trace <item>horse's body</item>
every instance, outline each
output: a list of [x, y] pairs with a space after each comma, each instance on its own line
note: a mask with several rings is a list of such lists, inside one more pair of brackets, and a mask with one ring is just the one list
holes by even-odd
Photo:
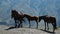
[[29, 23], [29, 29], [30, 27], [30, 21], [34, 21], [32, 20], [36, 21], [37, 25], [37, 29], [38, 27], [38, 17], [34, 16], [29, 16], [31, 15], [24, 14], [24, 18], [25, 17], [28, 19]]
[[[16, 10], [12, 10], [11, 18], [14, 18], [15, 22], [15, 27], [22, 27], [22, 21], [24, 21], [23, 18], [24, 18], [22, 14], [21, 16]], [[20, 22], [17, 22], [18, 21]], [[17, 25], [18, 24], [20, 25]]]
[[56, 28], [56, 18], [55, 17], [47, 16], [39, 16], [39, 23], [41, 19], [43, 19], [45, 23], [45, 31], [46, 29], [46, 22], [47, 24], [48, 29], [49, 31], [48, 23], [51, 23], [53, 26], [53, 33]]

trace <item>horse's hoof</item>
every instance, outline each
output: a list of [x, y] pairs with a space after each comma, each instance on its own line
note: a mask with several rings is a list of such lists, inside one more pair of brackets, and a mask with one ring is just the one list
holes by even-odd
[[29, 27], [30, 29], [30, 26]]
[[46, 31], [46, 29], [43, 30]]

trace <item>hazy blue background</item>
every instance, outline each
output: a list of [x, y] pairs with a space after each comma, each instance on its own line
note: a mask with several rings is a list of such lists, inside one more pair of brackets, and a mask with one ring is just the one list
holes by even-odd
[[[18, 11], [22, 11], [24, 13], [28, 14], [32, 16], [36, 16], [47, 15], [56, 17], [57, 25], [60, 26], [60, 0], [0, 0], [0, 25], [14, 25], [14, 21], [15, 20], [11, 19], [11, 11], [12, 9], [16, 9]], [[34, 22], [34, 20], [33, 23], [31, 23], [33, 27]], [[42, 24], [43, 21], [39, 22]], [[28, 23], [23, 23], [26, 25]]]

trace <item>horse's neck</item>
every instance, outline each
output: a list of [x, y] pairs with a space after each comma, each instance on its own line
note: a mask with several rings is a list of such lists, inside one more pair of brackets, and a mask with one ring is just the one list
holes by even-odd
[[30, 17], [30, 15], [24, 14], [25, 17]]
[[28, 18], [32, 16], [27, 15], [26, 17], [28, 17]]

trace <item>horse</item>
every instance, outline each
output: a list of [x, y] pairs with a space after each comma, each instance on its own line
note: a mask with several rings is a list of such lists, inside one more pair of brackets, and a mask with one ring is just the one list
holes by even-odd
[[29, 29], [31, 26], [30, 25], [30, 21], [36, 21], [37, 25], [36, 29], [37, 27], [38, 29], [38, 17], [34, 16], [31, 16], [27, 14], [24, 14], [24, 18], [25, 16], [29, 22]]
[[44, 20], [45, 24], [45, 31], [46, 29], [46, 22], [47, 24], [47, 28], [48, 26], [47, 30], [49, 30], [48, 24], [51, 23], [53, 27], [53, 33], [57, 27], [56, 26], [56, 18], [55, 17], [47, 16], [39, 16], [39, 23], [41, 19]]
[[[12, 10], [11, 14], [11, 18], [14, 18], [15, 23], [15, 27], [22, 27], [22, 21], [24, 21], [24, 19], [23, 15], [19, 14], [16, 10]], [[18, 24], [18, 25], [17, 26], [17, 24]]]

